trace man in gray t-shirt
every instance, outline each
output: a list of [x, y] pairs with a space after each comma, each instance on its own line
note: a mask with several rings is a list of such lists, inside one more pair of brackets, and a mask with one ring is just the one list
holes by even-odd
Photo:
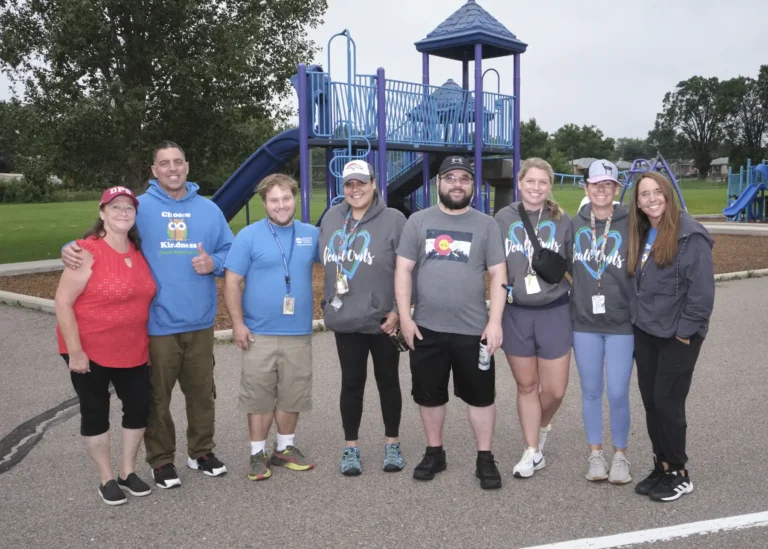
[[[395, 290], [402, 332], [410, 348], [413, 399], [419, 406], [428, 444], [424, 458], [414, 471], [414, 479], [429, 480], [446, 467], [446, 455], [442, 445], [442, 428], [448, 396], [448, 379], [453, 371], [454, 394], [469, 405], [469, 415], [478, 449], [476, 474], [483, 488], [501, 488], [501, 479], [491, 453], [491, 447], [495, 422], [495, 365], [493, 354], [502, 344], [501, 319], [505, 300], [507, 277], [506, 262], [500, 230], [492, 218], [469, 207], [473, 192], [472, 168], [466, 158], [453, 156], [442, 162], [438, 179], [438, 205], [412, 215], [405, 224], [397, 251]], [[485, 301], [485, 270], [491, 277], [491, 306], [489, 315]], [[416, 298], [413, 318], [410, 313], [412, 302], [412, 275], [415, 267]]]

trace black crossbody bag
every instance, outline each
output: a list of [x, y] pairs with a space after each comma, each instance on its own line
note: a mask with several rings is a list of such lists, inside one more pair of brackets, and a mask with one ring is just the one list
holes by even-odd
[[558, 284], [563, 278], [566, 272], [567, 268], [566, 260], [557, 253], [547, 248], [543, 248], [541, 245], [526, 211], [521, 201], [518, 207], [518, 211], [533, 248], [532, 267], [538, 276], [550, 284]]

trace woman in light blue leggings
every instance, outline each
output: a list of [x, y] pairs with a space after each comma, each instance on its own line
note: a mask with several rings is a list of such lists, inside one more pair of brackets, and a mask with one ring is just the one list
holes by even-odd
[[[573, 346], [581, 383], [583, 416], [590, 451], [586, 480], [595, 481], [608, 480], [615, 484], [626, 484], [632, 481], [626, 455], [630, 423], [629, 389], [633, 364], [634, 340], [629, 310], [630, 280], [627, 276], [628, 210], [612, 201], [620, 189], [617, 166], [605, 160], [597, 160], [590, 165], [586, 178], [585, 193], [589, 201], [573, 219], [574, 244], [573, 261], [573, 285], [571, 295], [573, 330]], [[603, 391], [606, 381], [612, 439], [615, 450], [610, 469], [603, 453]]]

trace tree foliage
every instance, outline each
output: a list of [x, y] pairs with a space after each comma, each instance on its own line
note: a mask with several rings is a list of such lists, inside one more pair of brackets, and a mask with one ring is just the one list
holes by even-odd
[[647, 139], [623, 137], [616, 140], [614, 154], [615, 158], [631, 161], [641, 158], [647, 158], [655, 155], [649, 151]]
[[615, 142], [613, 138], [605, 137], [602, 131], [594, 126], [579, 126], [575, 124], [566, 124], [557, 130], [553, 135], [555, 149], [561, 152], [570, 159], [589, 157], [612, 159], [614, 155]]
[[172, 139], [185, 148], [196, 179], [215, 178], [222, 184], [222, 160], [245, 159], [289, 113], [280, 103], [291, 91], [289, 80], [299, 62], [310, 60], [317, 46], [305, 36], [307, 27], [317, 27], [327, 6], [325, 0], [145, 0], [130, 2], [123, 0], [7, 0], [0, 3], [0, 61], [4, 70], [25, 86], [25, 97], [40, 118], [40, 133], [34, 141], [47, 151], [59, 174], [97, 185], [120, 183], [136, 188], [148, 177], [151, 149], [160, 139]]
[[672, 131], [681, 133], [700, 174], [708, 173], [713, 152], [718, 147], [724, 135], [723, 126], [726, 116], [726, 103], [724, 99], [723, 86], [718, 78], [705, 78], [698, 75], [678, 83], [674, 91], [665, 94], [663, 102], [663, 111], [657, 115], [657, 127], [666, 132]]

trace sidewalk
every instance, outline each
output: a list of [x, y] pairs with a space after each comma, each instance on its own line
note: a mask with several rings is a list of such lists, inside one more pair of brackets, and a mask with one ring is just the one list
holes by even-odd
[[63, 270], [64, 266], [60, 259], [54, 259], [50, 260], [46, 260], [25, 262], [0, 264], [0, 276], [9, 276], [58, 271]]

